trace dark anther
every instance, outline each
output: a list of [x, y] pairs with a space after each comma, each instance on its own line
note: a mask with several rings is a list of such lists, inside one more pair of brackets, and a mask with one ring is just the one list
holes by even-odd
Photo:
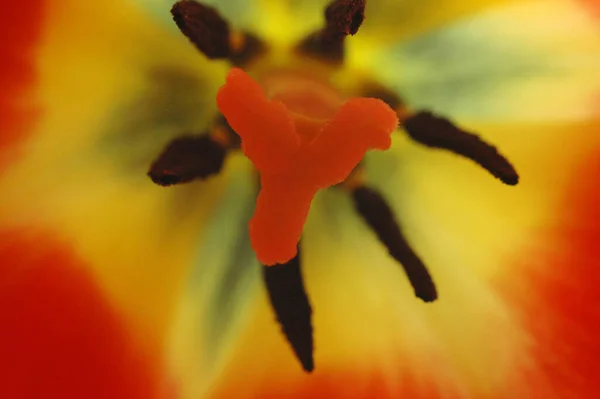
[[364, 15], [366, 3], [366, 0], [336, 0], [327, 7], [325, 12], [326, 26], [324, 30], [325, 34], [331, 36], [336, 37], [341, 40], [348, 35], [355, 35], [358, 31], [365, 17]]
[[196, 137], [191, 136], [177, 138], [170, 143], [159, 157], [153, 162], [148, 173], [153, 182], [162, 186], [168, 186], [176, 184], [189, 182], [196, 179], [203, 179], [220, 171], [223, 165], [226, 152], [225, 148], [217, 143], [209, 136], [200, 136]]
[[244, 66], [258, 56], [262, 54], [266, 49], [265, 43], [258, 37], [249, 33], [239, 33], [233, 38], [231, 45], [231, 52], [229, 56], [229, 59], [232, 64], [236, 66]]
[[299, 52], [327, 61], [337, 63], [343, 61], [344, 55], [344, 40], [347, 35], [353, 35], [357, 33], [364, 19], [366, 0], [336, 0], [329, 5], [325, 11], [325, 16], [326, 24], [324, 28], [317, 32], [310, 35], [299, 44], [298, 49]]
[[417, 297], [426, 302], [431, 302], [437, 299], [437, 291], [434, 283], [426, 267], [407, 242], [389, 206], [379, 193], [367, 187], [361, 186], [353, 190], [352, 195], [356, 209], [366, 222], [373, 230], [381, 241], [387, 248], [391, 256], [402, 265]]
[[273, 266], [263, 266], [263, 276], [268, 292], [271, 305], [286, 337], [305, 371], [310, 372], [314, 370], [313, 347], [313, 332], [311, 318], [312, 310], [303, 283], [300, 266], [300, 251], [297, 256], [287, 263]]
[[175, 3], [171, 10], [172, 15], [175, 22], [183, 34], [203, 53], [210, 59], [218, 59], [227, 58], [230, 53], [230, 33], [228, 24], [219, 14], [214, 8], [204, 5], [192, 0], [185, 0]]
[[510, 162], [493, 146], [485, 142], [476, 135], [462, 130], [447, 119], [436, 116], [429, 112], [420, 112], [408, 118], [403, 123], [404, 127], [412, 139], [429, 147], [445, 149], [472, 160], [488, 171], [507, 185], [518, 185], [519, 176]]

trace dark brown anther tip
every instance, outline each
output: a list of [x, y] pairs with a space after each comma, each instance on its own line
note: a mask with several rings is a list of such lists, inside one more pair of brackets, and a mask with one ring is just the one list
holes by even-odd
[[204, 179], [212, 175], [219, 173], [223, 165], [226, 153], [224, 148], [207, 136], [190, 136], [188, 137], [181, 137], [170, 142], [161, 155], [154, 161], [149, 170], [148, 175], [156, 185], [167, 186], [190, 182], [197, 179]]
[[519, 181], [519, 176], [512, 164], [492, 145], [485, 142], [478, 136], [460, 129], [447, 119], [435, 115], [430, 112], [424, 111], [415, 114], [404, 120], [403, 124], [405, 129], [412, 139], [420, 143], [433, 148], [445, 149], [472, 160], [482, 167], [505, 184], [515, 186]]
[[392, 257], [402, 266], [417, 297], [426, 302], [434, 302], [438, 297], [437, 290], [432, 278], [424, 264], [411, 247], [405, 238], [399, 225], [396, 221], [393, 212], [385, 200], [376, 190], [363, 186], [358, 186], [352, 192], [352, 196], [356, 210], [375, 233], [381, 243], [385, 246]]
[[326, 23], [324, 28], [310, 35], [300, 42], [296, 49], [301, 53], [334, 64], [342, 64], [345, 55], [344, 42], [347, 35], [356, 35], [365, 17], [365, 13], [366, 0], [337, 0], [329, 4], [325, 11], [325, 19]]
[[314, 356], [313, 331], [311, 317], [312, 311], [302, 278], [300, 263], [300, 252], [296, 257], [287, 263], [271, 266], [262, 266], [263, 277], [268, 293], [271, 305], [284, 334], [305, 371], [311, 373], [314, 369]]
[[227, 58], [230, 53], [230, 33], [228, 24], [215, 9], [192, 0], [183, 0], [174, 4], [171, 10], [171, 13], [175, 22], [183, 34], [204, 54], [211, 59], [220, 59]]
[[366, 0], [336, 0], [329, 5], [325, 11], [326, 26], [325, 31], [329, 34], [342, 38], [347, 35], [354, 35], [357, 33], [365, 18], [365, 14]]

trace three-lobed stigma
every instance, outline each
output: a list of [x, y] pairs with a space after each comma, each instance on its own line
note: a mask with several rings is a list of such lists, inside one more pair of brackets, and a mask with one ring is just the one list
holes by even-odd
[[296, 256], [296, 249], [313, 198], [318, 190], [343, 182], [357, 166], [369, 149], [386, 150], [391, 144], [391, 135], [398, 125], [398, 118], [394, 110], [381, 100], [370, 98], [353, 98], [342, 104], [330, 120], [311, 119], [309, 115], [298, 115], [279, 100], [268, 100], [260, 85], [241, 69], [235, 68], [229, 72], [225, 84], [217, 93], [217, 105], [231, 127], [240, 136], [243, 153], [251, 160], [261, 176], [261, 187], [254, 215], [250, 222], [250, 235], [252, 246], [260, 262], [266, 265], [284, 264]]

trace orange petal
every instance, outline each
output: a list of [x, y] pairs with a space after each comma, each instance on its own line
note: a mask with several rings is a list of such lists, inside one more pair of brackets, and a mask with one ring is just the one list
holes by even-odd
[[590, 11], [597, 16], [600, 16], [600, 0], [578, 0], [581, 2], [586, 6], [589, 7]]

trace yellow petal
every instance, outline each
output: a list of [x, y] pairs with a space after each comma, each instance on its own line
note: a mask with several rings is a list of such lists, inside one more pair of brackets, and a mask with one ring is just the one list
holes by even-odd
[[111, 0], [100, 3], [88, 3], [66, 0], [54, 2], [48, 10], [43, 39], [37, 51], [38, 86], [30, 101], [39, 106], [42, 115], [24, 148], [22, 161], [13, 165], [0, 182], [2, 197], [0, 223], [4, 226], [41, 226], [72, 242], [81, 257], [87, 260], [105, 290], [142, 329], [159, 338], [164, 334], [176, 290], [192, 258], [198, 230], [210, 206], [218, 197], [222, 183], [218, 181], [167, 190], [155, 186], [146, 175], [147, 167], [170, 139], [183, 133], [203, 131], [215, 109], [214, 96], [224, 69], [221, 64], [209, 63], [180, 33], [166, 31], [144, 12], [126, 2]]
[[[350, 201], [343, 192], [331, 190], [322, 194], [313, 205], [304, 238], [304, 274], [314, 313], [316, 371], [310, 376], [303, 375], [274, 319], [265, 294], [260, 294], [248, 312], [245, 330], [221, 376], [214, 381], [214, 398], [259, 398], [281, 395], [297, 398], [312, 397], [307, 392], [332, 392], [329, 397], [372, 397], [374, 375], [381, 375], [382, 383], [376, 388], [391, 398], [407, 391], [443, 395], [478, 398], [493, 395], [509, 397], [524, 387], [518, 377], [536, 362], [535, 339], [521, 322], [520, 313], [496, 288], [496, 281], [517, 279], [519, 285], [533, 292], [537, 284], [520, 270], [521, 260], [550, 239], [543, 231], [565, 222], [561, 208], [564, 191], [583, 159], [600, 146], [597, 121], [565, 124], [476, 126], [487, 138], [509, 153], [523, 178], [519, 187], [505, 187], [470, 163], [451, 155], [425, 149], [401, 139], [397, 140], [391, 154], [374, 155], [369, 159], [368, 170], [372, 182], [385, 192], [417, 253], [421, 254], [437, 284], [440, 297], [434, 304], [424, 304], [416, 299], [401, 269], [353, 211]], [[420, 388], [407, 388], [407, 379], [414, 379]]]
[[522, 4], [527, 3], [531, 0], [471, 0], [467, 1], [461, 0], [424, 0], [420, 1], [406, 0], [388, 1], [376, 1], [368, 2], [368, 10], [367, 19], [364, 26], [365, 33], [372, 34], [379, 40], [385, 42], [400, 41], [456, 21], [493, 8], [511, 4]]
[[391, 47], [369, 62], [382, 80], [397, 91], [411, 107], [432, 109], [457, 119], [491, 121], [536, 121], [584, 119], [599, 114], [598, 93], [600, 89], [600, 25], [582, 8], [574, 3], [561, 0], [548, 0], [514, 4], [487, 11]]

